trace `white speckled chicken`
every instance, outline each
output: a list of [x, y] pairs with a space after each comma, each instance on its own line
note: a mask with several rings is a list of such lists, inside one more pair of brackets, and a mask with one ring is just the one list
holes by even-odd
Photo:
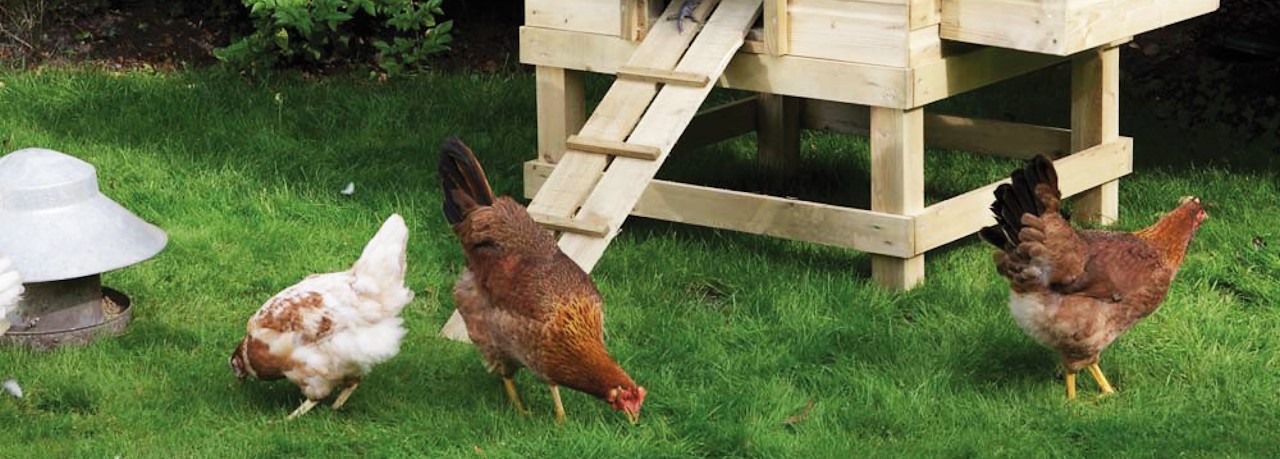
[[288, 418], [304, 415], [320, 401], [328, 397], [335, 388], [342, 388], [332, 408], [339, 409], [374, 365], [392, 358], [399, 352], [400, 342], [406, 332], [398, 315], [413, 298], [413, 292], [404, 285], [408, 231], [403, 218], [393, 214], [366, 246], [360, 258], [350, 270], [311, 276], [271, 298], [248, 321], [246, 335], [230, 357], [230, 366], [239, 379], [250, 375], [263, 380], [286, 378], [300, 387], [307, 399]]
[[24, 290], [21, 277], [14, 267], [10, 259], [6, 257], [0, 257], [0, 335], [4, 334], [11, 327], [10, 318], [15, 312]]

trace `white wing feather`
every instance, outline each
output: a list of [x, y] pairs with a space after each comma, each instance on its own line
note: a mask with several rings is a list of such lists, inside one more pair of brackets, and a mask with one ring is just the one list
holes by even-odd
[[10, 320], [15, 316], [18, 304], [24, 291], [21, 277], [14, 267], [12, 261], [6, 257], [0, 257], [0, 335], [4, 334], [11, 326]]

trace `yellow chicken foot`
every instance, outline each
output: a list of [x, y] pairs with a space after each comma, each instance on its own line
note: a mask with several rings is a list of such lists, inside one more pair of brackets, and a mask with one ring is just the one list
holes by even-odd
[[349, 382], [339, 395], [333, 404], [332, 409], [336, 410], [343, 406], [351, 394], [359, 385], [359, 381], [352, 382]]
[[1093, 378], [1097, 383], [1101, 390], [1103, 396], [1115, 393], [1114, 389], [1108, 381], [1097, 363], [1095, 363], [1088, 366], [1088, 369]]
[[308, 412], [315, 406], [316, 406], [318, 402], [314, 400], [307, 399], [293, 412], [286, 418], [291, 420], [306, 414]]
[[508, 396], [515, 406], [518, 413], [523, 415], [527, 415], [530, 413], [524, 407], [516, 390], [513, 379], [507, 377], [503, 377], [503, 382]]
[[1072, 400], [1076, 398], [1076, 373], [1066, 373], [1066, 385], [1067, 399]]
[[565, 414], [560, 395], [558, 389], [558, 385], [552, 384], [548, 384], [553, 398], [556, 417], [556, 422], [558, 425], [563, 424], [565, 418]]

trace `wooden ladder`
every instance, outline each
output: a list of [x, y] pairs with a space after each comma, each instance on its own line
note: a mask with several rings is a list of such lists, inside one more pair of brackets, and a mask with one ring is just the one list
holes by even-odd
[[[746, 35], [761, 12], [762, 0], [702, 0], [692, 13], [700, 26], [687, 24], [682, 34], [670, 20], [655, 25], [626, 64], [618, 70], [616, 80], [578, 134], [568, 138], [566, 152], [527, 208], [535, 220], [562, 233], [558, 246], [587, 272], [592, 269], [710, 92], [715, 83], [744, 42]], [[671, 18], [679, 14], [680, 1], [673, 1], [662, 17]]]
[[[587, 272], [591, 271], [710, 92], [715, 83], [744, 42], [746, 35], [761, 12], [762, 0], [701, 0], [692, 13], [698, 24], [686, 24], [683, 33], [669, 20], [654, 25], [627, 63], [617, 71], [616, 80], [578, 134], [569, 136], [563, 156], [527, 208], [532, 218], [544, 226], [561, 233], [559, 247]], [[456, 310], [440, 332], [447, 339], [470, 342], [460, 314]], [[679, 14], [680, 1], [672, 1], [662, 17], [673, 18]]]

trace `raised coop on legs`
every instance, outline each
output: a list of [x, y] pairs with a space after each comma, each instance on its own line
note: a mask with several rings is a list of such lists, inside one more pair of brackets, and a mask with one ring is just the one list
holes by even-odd
[[[837, 246], [871, 253], [873, 279], [892, 288], [909, 288], [924, 280], [924, 253], [994, 223], [987, 209], [997, 182], [925, 207], [924, 145], [1021, 158], [1043, 153], [1054, 157], [1064, 195], [1077, 195], [1076, 216], [1108, 223], [1118, 215], [1118, 180], [1132, 170], [1132, 140], [1118, 135], [1119, 46], [1136, 34], [1215, 10], [1219, 0], [698, 0], [681, 32], [673, 20], [682, 5], [658, 0], [525, 0], [526, 21], [520, 32], [520, 62], [536, 66], [538, 157], [525, 163], [525, 191], [533, 218], [560, 233], [560, 247], [589, 272], [629, 214]], [[760, 162], [782, 168], [797, 164], [801, 129], [825, 129], [870, 137], [870, 209], [859, 209], [653, 179], [677, 143], [683, 151], [756, 131]], [[966, 91], [1067, 61], [1072, 66], [1070, 127], [1062, 128], [927, 113], [924, 106]], [[585, 112], [583, 72], [614, 74], [617, 78], [592, 114]], [[756, 92], [754, 97], [699, 111], [713, 85]]]

